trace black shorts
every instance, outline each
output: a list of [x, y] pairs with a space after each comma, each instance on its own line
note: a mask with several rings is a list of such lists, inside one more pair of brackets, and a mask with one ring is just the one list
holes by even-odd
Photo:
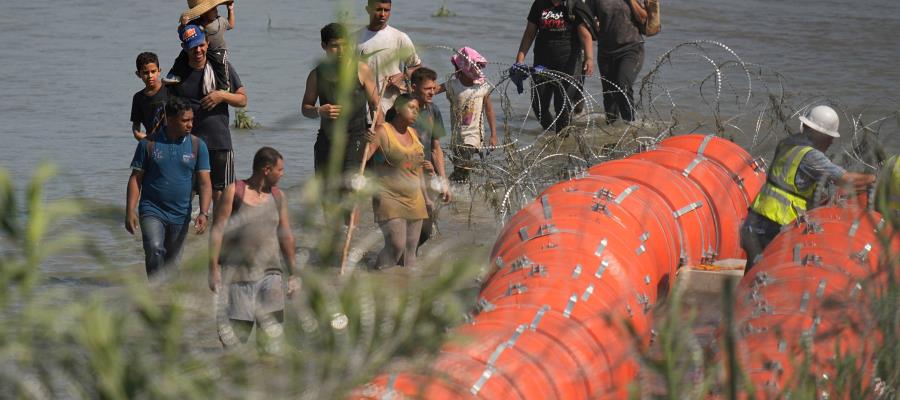
[[209, 150], [210, 163], [211, 169], [210, 175], [212, 186], [212, 190], [217, 191], [223, 191], [227, 185], [233, 183], [235, 179], [234, 174], [233, 150]]
[[[343, 159], [341, 163], [343, 172], [358, 170], [364, 154], [366, 143], [364, 133], [349, 136], [347, 147], [344, 152]], [[324, 174], [330, 160], [331, 144], [330, 140], [325, 136], [320, 134], [317, 139], [314, 145], [314, 171], [318, 174]]]

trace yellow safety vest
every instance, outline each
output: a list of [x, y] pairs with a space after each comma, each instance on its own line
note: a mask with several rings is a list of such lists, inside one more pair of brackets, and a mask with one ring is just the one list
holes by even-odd
[[816, 182], [807, 189], [802, 191], [796, 186], [795, 181], [801, 162], [806, 154], [814, 148], [808, 146], [794, 146], [776, 158], [768, 174], [766, 182], [752, 204], [751, 209], [755, 212], [766, 217], [780, 225], [784, 225], [794, 221], [801, 211], [807, 210], [807, 201], [811, 200], [816, 188]]
[[876, 207], [882, 214], [885, 219], [892, 220], [896, 226], [900, 226], [900, 156], [895, 155], [885, 163], [879, 175], [876, 187]]

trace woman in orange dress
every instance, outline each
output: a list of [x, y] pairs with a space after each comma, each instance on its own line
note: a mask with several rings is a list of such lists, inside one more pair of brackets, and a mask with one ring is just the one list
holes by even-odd
[[376, 126], [374, 135], [370, 135], [370, 158], [377, 150], [384, 160], [373, 167], [379, 188], [373, 198], [373, 207], [375, 219], [384, 235], [385, 245], [377, 257], [376, 268], [388, 267], [400, 264], [407, 267], [414, 267], [416, 259], [416, 251], [423, 220], [427, 218], [424, 173], [423, 175], [424, 156], [423, 145], [419, 142], [416, 132], [411, 126], [418, 116], [419, 103], [412, 97], [405, 94], [398, 97], [393, 106], [386, 114], [385, 123]]

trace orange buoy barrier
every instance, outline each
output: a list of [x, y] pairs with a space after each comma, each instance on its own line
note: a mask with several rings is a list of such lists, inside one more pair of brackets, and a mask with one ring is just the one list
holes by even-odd
[[[739, 283], [735, 315], [739, 361], [750, 380], [764, 398], [779, 397], [796, 373], [806, 373], [821, 387], [816, 393], [828, 393], [829, 377], [833, 377], [843, 357], [851, 356], [863, 375], [864, 384], [871, 382], [874, 353], [882, 339], [872, 329], [874, 317], [871, 312], [870, 295], [881, 292], [892, 267], [896, 275], [897, 264], [892, 265], [883, 257], [900, 252], [900, 235], [892, 235], [880, 215], [875, 212], [852, 206], [814, 209], [784, 229], [764, 251], [761, 259]], [[808, 355], [808, 364], [802, 366]]]
[[714, 136], [688, 135], [663, 141], [658, 149], [592, 166], [584, 177], [554, 184], [511, 218], [501, 232], [491, 252], [492, 272], [481, 288], [476, 314], [470, 323], [457, 329], [459, 340], [446, 344], [428, 372], [381, 375], [352, 396], [358, 399], [378, 399], [388, 396], [436, 399], [478, 398], [483, 399], [566, 399], [627, 398], [628, 386], [639, 371], [633, 347], [648, 345], [652, 323], [649, 312], [658, 299], [666, 296], [678, 267], [686, 263], [709, 263], [721, 257], [739, 257], [739, 228], [749, 204], [766, 179], [751, 156], [734, 144]]

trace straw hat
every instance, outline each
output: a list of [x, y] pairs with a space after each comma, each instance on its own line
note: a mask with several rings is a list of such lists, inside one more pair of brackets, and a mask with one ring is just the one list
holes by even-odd
[[233, 0], [187, 0], [187, 2], [189, 9], [181, 15], [186, 17], [190, 20], [196, 19], [203, 14], [219, 5], [233, 2]]

